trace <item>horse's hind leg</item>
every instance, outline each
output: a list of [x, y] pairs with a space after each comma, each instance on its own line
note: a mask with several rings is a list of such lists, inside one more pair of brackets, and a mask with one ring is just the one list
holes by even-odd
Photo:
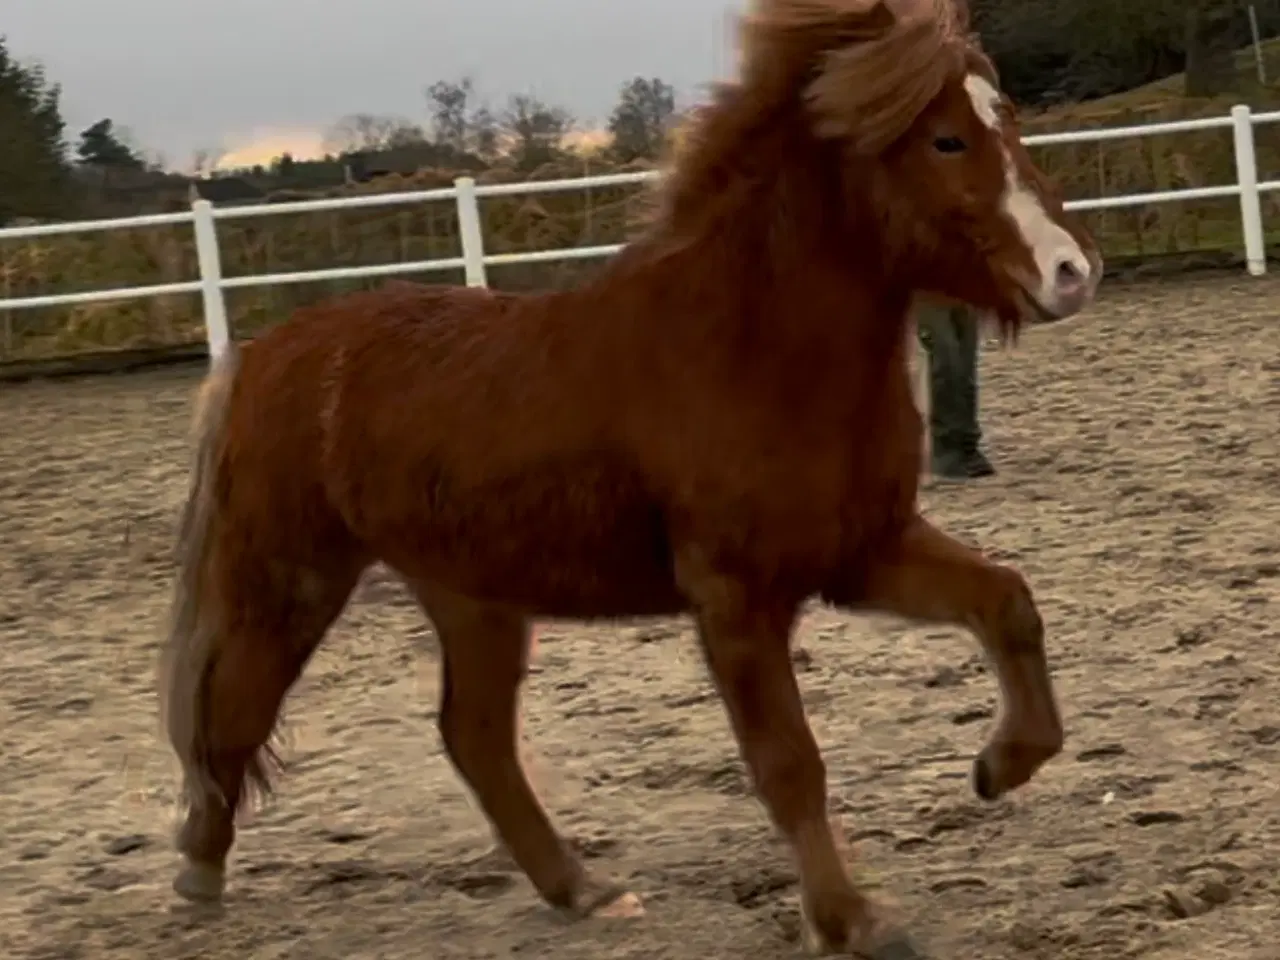
[[274, 756], [269, 745], [284, 699], [353, 590], [361, 570], [353, 564], [346, 569], [322, 572], [263, 561], [262, 568], [230, 570], [221, 606], [224, 626], [206, 641], [205, 652], [171, 666], [170, 691], [170, 736], [185, 768], [188, 810], [176, 843], [186, 862], [174, 882], [175, 891], [188, 900], [218, 900], [225, 882], [225, 862], [235, 836], [235, 815], [252, 790], [267, 792]]
[[547, 903], [576, 917], [605, 912], [637, 913], [639, 901], [622, 888], [589, 875], [574, 852], [556, 830], [531, 787], [518, 754], [519, 695], [527, 670], [532, 635], [526, 618], [517, 612], [467, 599], [431, 584], [413, 583], [413, 589], [435, 627], [441, 650], [441, 696], [439, 726], [450, 760], [478, 799], [495, 833]]

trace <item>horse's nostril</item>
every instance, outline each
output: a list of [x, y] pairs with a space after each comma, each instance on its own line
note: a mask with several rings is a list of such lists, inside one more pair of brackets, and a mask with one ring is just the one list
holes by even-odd
[[1055, 280], [1058, 287], [1073, 287], [1082, 284], [1085, 280], [1085, 273], [1078, 265], [1071, 260], [1063, 260], [1058, 263]]

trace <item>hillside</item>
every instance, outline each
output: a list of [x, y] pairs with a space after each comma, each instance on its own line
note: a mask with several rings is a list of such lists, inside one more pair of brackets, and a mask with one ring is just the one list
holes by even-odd
[[[1133, 115], [1181, 108], [1187, 102], [1182, 93], [1185, 87], [1185, 75], [1181, 73], [1124, 92], [1082, 103], [1056, 108], [1041, 115], [1045, 121], [1062, 124], [1064, 128], [1070, 128], [1072, 122], [1090, 126], [1089, 121], [1113, 117], [1118, 114]], [[1260, 43], [1267, 86], [1258, 84], [1254, 49], [1250, 46], [1236, 53], [1237, 93], [1195, 101], [1209, 113], [1225, 113], [1235, 104], [1243, 102], [1257, 109], [1280, 109], [1280, 38], [1274, 38]]]

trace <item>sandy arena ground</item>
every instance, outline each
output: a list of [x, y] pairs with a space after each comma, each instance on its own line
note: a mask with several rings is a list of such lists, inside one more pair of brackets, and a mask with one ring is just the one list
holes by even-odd
[[[225, 913], [207, 916], [178, 907], [170, 892], [174, 773], [158, 736], [152, 665], [170, 576], [169, 537], [185, 482], [185, 436], [192, 371], [0, 387], [0, 956], [7, 958], [481, 958], [783, 958], [799, 956], [795, 876], [753, 797], [684, 622], [590, 628], [548, 623], [527, 701], [527, 729], [541, 793], [598, 867], [628, 878], [649, 908], [643, 919], [561, 923], [499, 858], [485, 855], [489, 834], [443, 758], [434, 724], [434, 654], [420, 652], [428, 628], [394, 586], [369, 586], [349, 610], [291, 702], [291, 766], [275, 802], [242, 833]], [[1087, 320], [1030, 333], [1017, 353], [984, 355], [984, 416], [998, 479], [926, 492], [926, 507], [952, 530], [1020, 566], [1039, 593], [1069, 732], [1068, 752], [1013, 801], [979, 806], [965, 780], [997, 692], [964, 634], [812, 612], [798, 637], [807, 705], [828, 759], [832, 801], [870, 878], [902, 906], [938, 959], [1276, 960], [1280, 951], [1280, 409], [1280, 281], [1240, 278], [1113, 289]]]

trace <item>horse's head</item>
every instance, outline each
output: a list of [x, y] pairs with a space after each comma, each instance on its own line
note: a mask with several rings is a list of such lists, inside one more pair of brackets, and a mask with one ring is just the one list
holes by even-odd
[[1103, 266], [1094, 238], [1064, 209], [1057, 189], [1033, 163], [1021, 141], [1014, 108], [1000, 89], [995, 69], [968, 31], [967, 7], [957, 0], [758, 0], [746, 26], [745, 71], [780, 87], [796, 84], [806, 105], [812, 134], [838, 153], [845, 204], [862, 229], [876, 230], [885, 252], [884, 270], [898, 283], [995, 312], [1006, 324], [1072, 316], [1092, 301]]

